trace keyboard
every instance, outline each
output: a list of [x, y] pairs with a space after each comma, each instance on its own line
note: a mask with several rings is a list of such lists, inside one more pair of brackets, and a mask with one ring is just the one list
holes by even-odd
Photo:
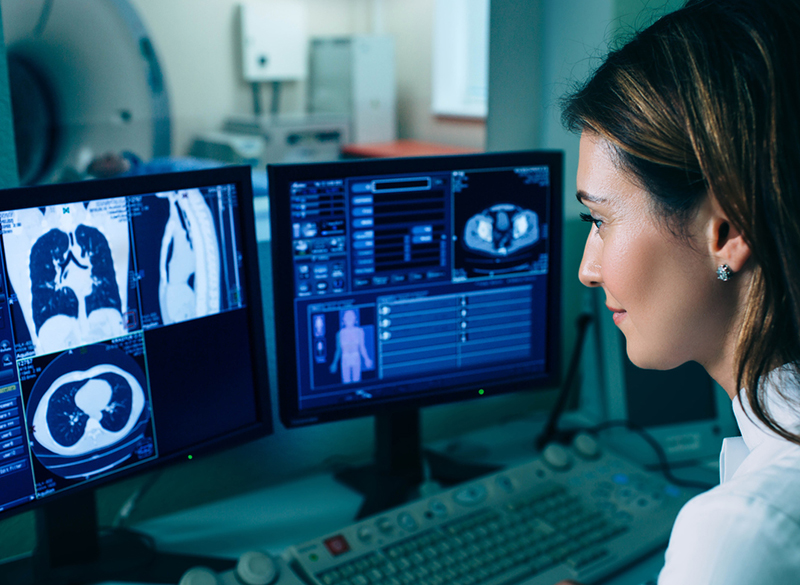
[[681, 506], [696, 492], [670, 485], [657, 475], [603, 449], [589, 435], [579, 435], [570, 447], [550, 444], [537, 459], [460, 485], [363, 520], [288, 549], [284, 556], [295, 573], [309, 583], [317, 585], [552, 585], [562, 579], [575, 579], [587, 585], [618, 571], [666, 545], [675, 518]]

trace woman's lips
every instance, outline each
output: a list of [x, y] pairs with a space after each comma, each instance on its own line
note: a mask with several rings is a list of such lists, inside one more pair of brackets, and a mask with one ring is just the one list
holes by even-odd
[[626, 311], [621, 309], [617, 309], [606, 305], [609, 310], [613, 313], [612, 317], [615, 325], [619, 325], [623, 321], [627, 315]]

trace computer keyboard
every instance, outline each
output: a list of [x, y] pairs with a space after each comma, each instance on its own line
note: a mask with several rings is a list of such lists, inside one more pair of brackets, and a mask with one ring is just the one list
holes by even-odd
[[591, 437], [582, 434], [569, 448], [551, 444], [539, 458], [398, 507], [288, 549], [284, 556], [294, 571], [309, 583], [323, 585], [552, 585], [562, 579], [573, 579], [589, 584], [615, 572], [665, 545], [678, 510], [695, 492], [668, 484], [659, 476], [605, 450], [601, 450]]

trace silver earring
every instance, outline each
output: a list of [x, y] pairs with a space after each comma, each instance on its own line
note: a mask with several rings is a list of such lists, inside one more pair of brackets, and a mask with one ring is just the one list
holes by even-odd
[[723, 282], [727, 281], [731, 278], [734, 273], [732, 269], [726, 264], [723, 264], [717, 267], [716, 274], [718, 279]]

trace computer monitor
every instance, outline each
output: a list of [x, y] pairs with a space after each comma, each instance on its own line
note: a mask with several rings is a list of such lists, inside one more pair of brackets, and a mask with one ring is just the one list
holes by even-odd
[[562, 222], [562, 154], [557, 152], [521, 152], [268, 166], [269, 179], [280, 414], [285, 426], [292, 427], [369, 415], [376, 415], [376, 457], [374, 473], [344, 479], [369, 494], [361, 515], [398, 503], [420, 479], [419, 407], [557, 385], [559, 376]]
[[[600, 424], [612, 421], [627, 421], [634, 427], [645, 430], [660, 446], [670, 463], [691, 462], [717, 457], [724, 437], [738, 434], [730, 399], [698, 363], [690, 362], [669, 371], [645, 370], [634, 365], [627, 356], [625, 337], [615, 325], [605, 305], [604, 293], [600, 290], [587, 291], [588, 310], [593, 315], [592, 326], [587, 339], [582, 366], [582, 379], [579, 412], [593, 422]], [[651, 445], [634, 436], [621, 425], [604, 432], [604, 442], [617, 451], [646, 466], [661, 464]]]
[[97, 487], [219, 448], [255, 439], [272, 431], [249, 167], [228, 168], [2, 190], [0, 196], [0, 519], [36, 507], [38, 547], [31, 559], [0, 565], [0, 581], [9, 583], [90, 582], [107, 579], [175, 582], [191, 562], [168, 567], [136, 538], [99, 536], [94, 495]]

